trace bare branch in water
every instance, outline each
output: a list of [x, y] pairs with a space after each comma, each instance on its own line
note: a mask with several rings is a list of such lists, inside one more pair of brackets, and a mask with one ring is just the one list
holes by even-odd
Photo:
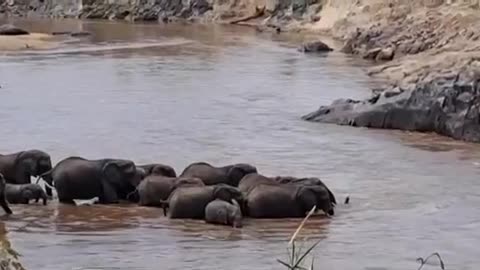
[[423, 257], [417, 258], [417, 261], [421, 264], [418, 270], [421, 270], [423, 267], [428, 261], [430, 259], [433, 257], [437, 257], [440, 263], [440, 266], [442, 270], [445, 270], [445, 265], [439, 253], [435, 252], [430, 255], [425, 259], [421, 258]]

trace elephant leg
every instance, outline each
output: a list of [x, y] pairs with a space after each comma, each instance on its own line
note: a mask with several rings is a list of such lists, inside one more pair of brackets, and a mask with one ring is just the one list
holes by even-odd
[[105, 180], [103, 182], [102, 180], [103, 192], [103, 198], [100, 198], [100, 200], [104, 203], [118, 203], [119, 199], [116, 191], [112, 185]]
[[13, 212], [10, 208], [4, 194], [0, 194], [0, 205], [7, 214], [12, 214]]

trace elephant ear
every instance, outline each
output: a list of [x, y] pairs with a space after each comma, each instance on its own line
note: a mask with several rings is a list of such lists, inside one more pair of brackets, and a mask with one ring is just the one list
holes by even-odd
[[297, 192], [296, 197], [297, 201], [301, 207], [302, 211], [306, 214], [309, 211], [315, 206], [317, 205], [317, 198], [315, 193], [312, 189], [311, 187], [303, 186], [297, 188]]
[[28, 172], [31, 176], [32, 175], [36, 174], [37, 170], [37, 161], [34, 156], [32, 156], [28, 151], [24, 151], [18, 154], [16, 164], [21, 170]]
[[103, 200], [106, 202], [118, 202], [118, 196], [115, 187], [121, 184], [122, 178], [121, 166], [117, 161], [112, 161], [105, 164], [102, 170], [103, 177], [102, 178], [103, 196], [104, 196]]
[[214, 189], [213, 195], [214, 199], [219, 199], [228, 202], [230, 202], [232, 198], [232, 192], [230, 191], [230, 187], [226, 185], [220, 185], [222, 184], [215, 186]]
[[246, 171], [242, 167], [234, 165], [228, 171], [228, 177], [230, 180], [230, 184], [233, 186], [238, 186], [238, 185], [242, 178], [246, 175]]
[[21, 194], [22, 194], [22, 198], [25, 199], [31, 199], [35, 196], [32, 195], [34, 195], [33, 191], [28, 188], [26, 189], [24, 189]]
[[176, 173], [174, 169], [167, 166], [158, 165], [153, 168], [151, 173], [157, 175], [161, 175], [169, 177], [177, 177]]

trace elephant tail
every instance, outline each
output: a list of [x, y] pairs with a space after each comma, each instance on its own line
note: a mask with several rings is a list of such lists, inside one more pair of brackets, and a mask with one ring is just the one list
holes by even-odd
[[167, 216], [167, 210], [169, 207], [169, 205], [168, 200], [160, 200], [160, 206], [163, 210], [164, 216]]
[[349, 204], [350, 200], [350, 196], [347, 196], [345, 199], [344, 204]]

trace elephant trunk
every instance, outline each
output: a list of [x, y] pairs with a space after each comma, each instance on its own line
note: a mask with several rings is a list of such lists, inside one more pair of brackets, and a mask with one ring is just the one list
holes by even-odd
[[237, 200], [233, 199], [232, 198], [232, 202], [236, 209], [233, 214], [233, 220], [232, 224], [234, 228], [241, 228], [243, 227], [242, 220], [243, 220], [242, 213], [240, 206], [240, 205]]

